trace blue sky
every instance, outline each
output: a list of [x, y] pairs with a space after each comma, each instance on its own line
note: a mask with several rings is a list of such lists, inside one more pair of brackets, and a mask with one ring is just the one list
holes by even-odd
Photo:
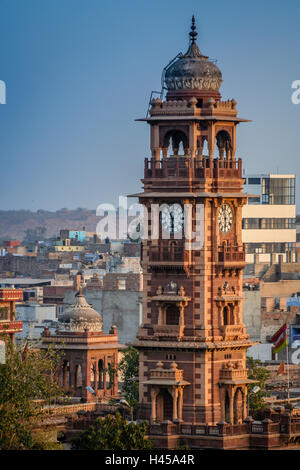
[[[203, 53], [217, 60], [224, 79], [221, 90], [224, 99], [233, 98], [237, 99], [240, 116], [254, 121], [238, 127], [238, 153], [247, 172], [279, 172], [300, 174], [299, 144], [300, 106], [291, 103], [291, 83], [300, 78], [300, 41], [299, 36], [300, 2], [296, 0], [276, 1], [272, 0], [256, 1], [217, 0], [213, 2], [189, 0], [134, 0], [105, 2], [100, 0], [0, 0], [0, 79], [7, 83], [7, 104], [0, 105], [1, 209], [55, 209], [84, 207], [94, 209], [101, 203], [117, 203], [119, 195], [140, 191], [144, 157], [149, 156], [149, 137], [147, 125], [133, 120], [145, 116], [151, 90], [159, 90], [162, 69], [177, 53], [186, 51], [191, 18], [195, 13], [198, 32], [198, 43]], [[300, 190], [297, 201], [300, 205]]]

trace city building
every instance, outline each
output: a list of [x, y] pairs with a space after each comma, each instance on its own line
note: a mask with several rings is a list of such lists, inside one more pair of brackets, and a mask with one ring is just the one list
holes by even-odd
[[22, 289], [6, 288], [0, 288], [0, 338], [7, 334], [13, 342], [14, 340], [15, 334], [22, 331], [22, 321], [17, 321], [15, 318], [16, 306], [16, 302], [23, 302], [23, 294]]
[[51, 345], [61, 348], [64, 353], [61, 364], [58, 370], [57, 381], [71, 396], [80, 398], [85, 401], [107, 400], [118, 397], [118, 375], [116, 371], [118, 362], [118, 352], [123, 346], [119, 344], [117, 328], [113, 325], [107, 335], [102, 330], [103, 321], [101, 315], [89, 305], [80, 290], [76, 297], [75, 303], [67, 309], [59, 318], [57, 332], [52, 335], [49, 328], [45, 327], [39, 347], [45, 350]]
[[57, 305], [53, 304], [45, 304], [34, 302], [26, 302], [28, 303], [16, 304], [16, 320], [22, 321], [23, 327], [22, 332], [17, 333], [15, 338], [16, 342], [20, 342], [26, 339], [39, 339], [46, 325], [53, 333], [57, 327]]
[[263, 263], [296, 262], [296, 216], [295, 193], [295, 175], [283, 174], [270, 174], [266, 175], [244, 175], [244, 188], [247, 193], [251, 193], [252, 196], [247, 199], [247, 203], [243, 208], [243, 227], [242, 236], [246, 249], [246, 259], [247, 263]]

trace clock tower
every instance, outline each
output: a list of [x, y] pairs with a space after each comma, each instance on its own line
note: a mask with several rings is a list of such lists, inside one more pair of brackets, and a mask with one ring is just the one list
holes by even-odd
[[197, 33], [193, 16], [188, 49], [185, 54], [180, 54], [166, 67], [163, 78], [167, 96], [151, 100], [150, 110], [145, 120], [150, 126], [151, 157], [145, 161], [143, 192], [135, 195], [146, 208], [148, 216], [142, 246], [142, 264], [144, 276], [143, 320], [134, 344], [140, 355], [139, 381], [140, 393], [139, 418], [149, 419], [151, 433], [160, 435], [162, 445], [165, 426], [172, 426], [166, 434], [183, 434], [184, 426], [193, 427], [201, 425], [215, 426], [219, 423], [241, 424], [247, 416], [247, 385], [249, 381], [246, 366], [246, 351], [251, 345], [242, 319], [242, 275], [245, 264], [245, 251], [242, 241], [242, 209], [247, 196], [242, 190], [242, 160], [236, 156], [236, 132], [238, 124], [247, 120], [239, 118], [235, 99], [223, 101], [219, 91], [222, 81], [222, 74], [216, 64], [201, 52], [196, 42]]

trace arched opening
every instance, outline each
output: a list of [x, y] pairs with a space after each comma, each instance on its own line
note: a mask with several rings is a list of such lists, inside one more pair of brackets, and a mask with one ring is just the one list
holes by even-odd
[[223, 318], [224, 324], [225, 326], [230, 325], [230, 314], [229, 307], [227, 306], [225, 306], [223, 310]]
[[225, 421], [226, 423], [230, 423], [230, 401], [228, 392], [226, 389], [225, 396]]
[[103, 389], [104, 387], [104, 366], [103, 359], [100, 359], [98, 362], [98, 389]]
[[62, 368], [62, 387], [65, 389], [63, 390], [68, 390], [70, 386], [70, 365], [69, 361], [63, 361]]
[[232, 154], [232, 147], [231, 138], [228, 132], [223, 130], [221, 132], [220, 130], [216, 136], [216, 141], [218, 149], [219, 157], [222, 161], [224, 158], [226, 154], [226, 159], [227, 159], [231, 158]]
[[91, 365], [90, 374], [90, 385], [93, 389], [95, 388], [96, 374], [96, 369], [95, 364], [93, 364]]
[[74, 384], [75, 382], [75, 389], [77, 389], [82, 387], [82, 368], [80, 364], [77, 364], [75, 368], [75, 379]]
[[180, 314], [179, 310], [177, 306], [173, 304], [167, 306], [166, 313], [166, 325], [179, 325], [179, 320]]
[[173, 154], [175, 156], [180, 155], [184, 155], [187, 153], [188, 143], [188, 139], [186, 135], [183, 131], [175, 129], [167, 132], [164, 137], [163, 142], [163, 154], [169, 156]]
[[165, 389], [160, 392], [157, 398], [157, 417], [158, 421], [168, 420], [172, 421], [173, 417], [173, 399], [169, 392]]
[[108, 390], [112, 388], [112, 386], [114, 378], [114, 369], [111, 362], [108, 362], [107, 372], [106, 387]]
[[234, 398], [233, 409], [234, 407], [234, 424], [241, 424], [243, 421], [243, 393], [241, 389], [242, 388], [238, 388], [235, 393]]

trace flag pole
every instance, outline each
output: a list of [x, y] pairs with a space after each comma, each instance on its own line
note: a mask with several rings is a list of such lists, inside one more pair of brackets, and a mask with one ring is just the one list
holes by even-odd
[[289, 371], [289, 367], [288, 350], [288, 340], [287, 338], [286, 354], [287, 370], [287, 383], [288, 391], [287, 389], [288, 393], [288, 404], [290, 401], [290, 388]]

